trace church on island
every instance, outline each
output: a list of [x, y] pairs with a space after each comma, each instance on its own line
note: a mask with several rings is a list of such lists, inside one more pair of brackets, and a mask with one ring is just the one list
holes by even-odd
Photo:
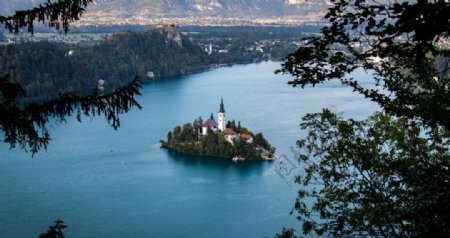
[[226, 140], [232, 144], [233, 144], [233, 140], [239, 137], [249, 143], [253, 143], [253, 138], [250, 134], [242, 133], [236, 133], [232, 128], [228, 128], [226, 127], [225, 118], [225, 111], [224, 106], [223, 99], [222, 97], [218, 114], [218, 122], [215, 121], [213, 114], [211, 114], [210, 118], [202, 124], [202, 134], [203, 136], [207, 135], [209, 129], [215, 132], [219, 131], [223, 133]]
[[217, 115], [217, 122], [212, 113], [208, 120], [204, 121], [200, 117], [196, 119], [191, 123], [187, 123], [175, 127], [167, 133], [167, 141], [160, 140], [162, 147], [182, 154], [209, 157], [231, 159], [232, 161], [249, 160], [274, 160], [275, 148], [271, 146], [261, 133], [254, 134], [239, 122], [236, 124], [235, 120], [230, 120], [226, 121], [226, 116], [223, 98], [220, 103], [219, 111]]

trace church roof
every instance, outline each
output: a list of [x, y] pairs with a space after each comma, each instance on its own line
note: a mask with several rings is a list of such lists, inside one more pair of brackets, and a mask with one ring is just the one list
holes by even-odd
[[207, 121], [203, 123], [203, 127], [205, 127], [214, 128], [218, 126], [218, 125], [214, 118], [213, 119], [213, 115], [212, 113], [210, 119], [207, 120]]
[[226, 128], [223, 132], [224, 135], [231, 135], [232, 136], [236, 134], [236, 133], [233, 129], [229, 128]]
[[222, 97], [219, 111], [219, 113], [225, 113], [223, 101], [223, 99]]
[[245, 140], [247, 141], [253, 138], [252, 137], [252, 136], [248, 134], [243, 133], [239, 135], [241, 136], [240, 137]]

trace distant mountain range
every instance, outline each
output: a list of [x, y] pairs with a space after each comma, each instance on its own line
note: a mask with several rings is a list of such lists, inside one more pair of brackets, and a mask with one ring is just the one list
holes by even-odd
[[[107, 17], [110, 19], [113, 17], [117, 19], [140, 18], [148, 19], [163, 18], [199, 18], [203, 17], [224, 18], [240, 18], [244, 19], [259, 18], [284, 18], [297, 17], [295, 18], [321, 16], [330, 5], [330, 0], [223, 0], [98, 0], [95, 4], [91, 4], [84, 15], [89, 18], [103, 18]], [[47, 1], [45, 0], [18, 0], [14, 1], [2, 1], [0, 4], [0, 15], [10, 15], [17, 9], [26, 9]]]
[[102, 4], [93, 5], [90, 9], [94, 12], [109, 12], [113, 11], [119, 13], [120, 16], [124, 17], [132, 15], [138, 15], [152, 17], [185, 17], [194, 16], [199, 17], [204, 16], [245, 18], [252, 17], [282, 17], [295, 15], [297, 16], [306, 15], [312, 12], [321, 12], [327, 8], [329, 3], [325, 0], [306, 1], [304, 0], [113, 0]]

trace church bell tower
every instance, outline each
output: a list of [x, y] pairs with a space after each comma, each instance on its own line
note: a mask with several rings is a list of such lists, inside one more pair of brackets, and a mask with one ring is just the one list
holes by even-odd
[[218, 129], [221, 131], [225, 130], [225, 113], [223, 101], [223, 99], [222, 97], [220, 107], [218, 115]]

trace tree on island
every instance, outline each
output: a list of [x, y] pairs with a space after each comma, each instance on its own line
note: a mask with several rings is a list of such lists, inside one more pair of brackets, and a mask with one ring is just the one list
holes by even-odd
[[[30, 149], [33, 154], [46, 147], [51, 139], [46, 125], [50, 118], [55, 117], [62, 121], [75, 113], [79, 122], [82, 116], [90, 117], [104, 115], [111, 126], [116, 130], [120, 125], [119, 115], [127, 112], [134, 107], [142, 108], [134, 98], [140, 94], [140, 80], [137, 76], [127, 85], [106, 94], [102, 94], [102, 86], [100, 82], [97, 88], [93, 88], [91, 94], [86, 96], [80, 96], [73, 93], [65, 93], [48, 101], [40, 103], [23, 104], [19, 102], [25, 97], [25, 90], [17, 83], [11, 81], [9, 75], [4, 74], [0, 76], [0, 128], [4, 133], [4, 142], [9, 143], [12, 148], [17, 145], [26, 150]], [[49, 2], [29, 10], [17, 11], [13, 16], [0, 16], [0, 21], [9, 31], [17, 33], [22, 27], [27, 27], [28, 32], [33, 33], [35, 20], [62, 33], [68, 33], [70, 23], [79, 19], [88, 4], [95, 0], [61, 0], [53, 3]]]
[[[334, 0], [325, 17], [330, 23], [321, 29], [320, 35], [305, 40], [306, 44], [287, 57], [280, 71], [296, 77], [288, 83], [294, 86], [316, 85], [331, 80], [338, 80], [381, 106], [385, 113], [377, 113], [364, 121], [346, 120], [326, 109], [321, 113], [309, 114], [304, 117], [300, 128], [307, 130], [308, 135], [297, 142], [301, 152], [299, 159], [304, 171], [294, 178], [301, 187], [293, 210], [301, 222], [304, 235], [335, 237], [446, 237], [450, 232], [450, 182], [449, 178], [450, 158], [450, 132], [449, 61], [450, 2], [444, 0], [392, 1], [377, 2], [364, 0], [338, 1]], [[373, 74], [378, 85], [374, 88], [366, 88], [357, 79], [351, 78], [348, 74], [361, 67]], [[296, 237], [292, 229], [284, 229], [277, 237]]]
[[[181, 126], [174, 127], [172, 131], [167, 133], [167, 141], [161, 141], [162, 147], [182, 154], [193, 155], [208, 157], [231, 159], [237, 156], [250, 160], [262, 160], [264, 152], [261, 148], [268, 151], [268, 157], [271, 158], [275, 152], [275, 148], [271, 146], [261, 133], [254, 134], [239, 123], [241, 133], [251, 135], [254, 141], [250, 143], [244, 139], [239, 137], [233, 139], [233, 143], [229, 142], [221, 131], [214, 131], [208, 128], [206, 135], [201, 135], [201, 125], [202, 119], [200, 118], [195, 119], [193, 123], [187, 123]], [[230, 125], [235, 125], [234, 120]], [[229, 129], [233, 129], [231, 126]]]

